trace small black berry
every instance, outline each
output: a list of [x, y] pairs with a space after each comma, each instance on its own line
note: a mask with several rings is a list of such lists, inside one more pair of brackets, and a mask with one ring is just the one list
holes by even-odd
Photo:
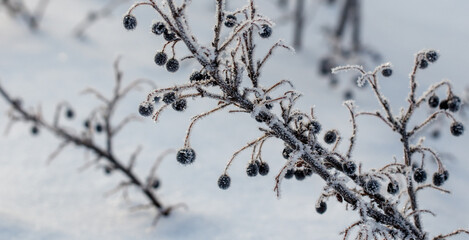
[[106, 175], [108, 175], [112, 173], [113, 169], [111, 166], [106, 165], [104, 168], [104, 171]]
[[[264, 105], [266, 106], [265, 107], [270, 110], [273, 108], [273, 104], [272, 103], [268, 103]], [[266, 96], [265, 98], [267, 101], [272, 99], [271, 98], [270, 96]]]
[[158, 189], [159, 188], [161, 184], [159, 180], [160, 179], [154, 179], [151, 185], [153, 189]]
[[424, 169], [420, 168], [416, 168], [414, 171], [414, 179], [417, 183], [421, 183], [426, 181], [427, 177], [427, 175]]
[[130, 15], [125, 15], [123, 19], [123, 24], [126, 30], [132, 30], [136, 28], [137, 22], [137, 18], [136, 20], [135, 16], [128, 14]]
[[329, 130], [324, 136], [324, 140], [327, 144], [331, 144], [335, 142], [337, 138], [337, 135], [335, 131], [333, 130]]
[[84, 127], [88, 129], [89, 129], [91, 124], [90, 125], [90, 120], [85, 120], [83, 124]]
[[381, 72], [384, 77], [390, 77], [392, 74], [392, 69], [390, 68], [386, 68], [381, 71], [383, 72]]
[[433, 174], [433, 183], [435, 186], [439, 186], [443, 185], [443, 184], [445, 181], [445, 177], [443, 173], [441, 173], [437, 172]]
[[235, 16], [231, 14], [229, 15], [227, 15], [225, 19], [224, 25], [229, 28], [230, 28], [236, 25], [237, 21], [237, 20], [236, 16]]
[[151, 102], [145, 101], [139, 105], [138, 111], [141, 116], [147, 117], [151, 115], [152, 115], [154, 108], [153, 104]]
[[173, 58], [172, 58], [167, 61], [166, 66], [167, 71], [172, 72], [176, 72], [179, 68], [179, 63], [177, 59]]
[[457, 112], [460, 108], [461, 104], [461, 100], [458, 96], [454, 96], [448, 99], [448, 110], [452, 112]]
[[344, 100], [352, 100], [354, 97], [354, 95], [352, 91], [350, 90], [346, 90], [344, 93]]
[[433, 63], [433, 62], [437, 61], [439, 56], [437, 52], [433, 50], [429, 50], [431, 51], [428, 51], [425, 55], [428, 61]]
[[313, 174], [313, 172], [311, 168], [304, 168], [305, 177], [306, 176], [312, 176]]
[[153, 100], [155, 103], [155, 104], [159, 102], [161, 98], [160, 96], [155, 96], [153, 99]]
[[282, 153], [282, 155], [285, 159], [289, 159], [290, 155], [293, 151], [293, 149], [287, 146], [288, 147], [285, 147]]
[[168, 56], [167, 58], [167, 55], [163, 52], [158, 52], [155, 54], [154, 61], [158, 66], [162, 66], [166, 64]]
[[320, 214], [322, 214], [326, 212], [327, 208], [327, 204], [325, 202], [321, 201], [320, 203], [316, 205], [316, 212]]
[[447, 181], [449, 177], [449, 172], [446, 170], [444, 170], [443, 173], [444, 181]]
[[259, 174], [263, 176], [266, 176], [269, 172], [270, 168], [268, 164], [265, 162], [260, 162], [262, 163], [258, 164]]
[[356, 169], [356, 164], [352, 161], [347, 161], [342, 164], [343, 171], [348, 175], [353, 175], [355, 173]]
[[379, 193], [380, 189], [380, 184], [377, 180], [373, 179], [370, 179], [367, 183], [366, 181], [365, 190], [367, 192], [373, 195]]
[[314, 134], [318, 134], [321, 130], [321, 124], [316, 120], [312, 120], [310, 123], [310, 131]]
[[418, 66], [420, 69], [424, 69], [428, 67], [428, 61], [424, 59], [423, 59], [419, 62]]
[[464, 125], [462, 123], [458, 122], [453, 122], [450, 127], [451, 134], [454, 136], [461, 136], [463, 134], [464, 130]]
[[288, 169], [285, 174], [284, 177], [286, 179], [291, 179], [294, 175], [294, 171], [292, 169]]
[[249, 177], [253, 177], [257, 176], [259, 169], [257, 164], [254, 163], [256, 162], [252, 162], [250, 163], [249, 163], [246, 169], [246, 172]]
[[438, 107], [439, 103], [439, 97], [435, 95], [433, 95], [428, 99], [428, 103], [431, 108], [435, 108]]
[[101, 133], [103, 130], [103, 126], [101, 124], [97, 123], [95, 127], [95, 129], [97, 133]]
[[160, 35], [164, 33], [166, 31], [166, 27], [164, 23], [162, 22], [157, 22], [152, 25], [152, 30], [151, 28], [152, 33], [157, 34], [155, 35]]
[[178, 162], [184, 165], [190, 164], [193, 163], [196, 157], [196, 155], [195, 151], [191, 148], [181, 148], [177, 153], [176, 157]]
[[389, 183], [387, 187], [387, 191], [388, 193], [393, 195], [399, 192], [399, 186], [397, 182], [393, 181]]
[[66, 117], [69, 119], [73, 119], [75, 114], [74, 115], [74, 111], [71, 109], [67, 109], [65, 113]]
[[174, 92], [168, 92], [163, 95], [163, 102], [167, 104], [170, 104], [174, 102], [175, 100], [176, 102], [176, 93]]
[[303, 170], [297, 169], [294, 171], [294, 175], [297, 180], [301, 181], [305, 179], [305, 172]]
[[269, 25], [265, 24], [264, 23], [261, 27], [261, 31], [259, 32], [259, 36], [262, 38], [268, 38], [270, 37], [272, 33], [272, 29]]
[[203, 80], [204, 80], [205, 76], [200, 72], [198, 71], [196, 71], [192, 73], [189, 79], [190, 81], [191, 82], [195, 82], [193, 81], [197, 82]]
[[442, 100], [439, 105], [439, 108], [443, 110], [447, 110], [449, 108], [448, 104], [448, 100], [444, 99], [446, 100]]
[[224, 174], [220, 176], [218, 180], [218, 187], [223, 190], [225, 190], [229, 188], [230, 187], [231, 179], [227, 174]]
[[171, 32], [167, 29], [165, 29], [163, 35], [164, 39], [169, 42], [175, 40], [177, 38], [175, 33]]
[[270, 117], [266, 112], [262, 111], [261, 111], [255, 116], [255, 120], [258, 122], [266, 122], [270, 120], [271, 119], [271, 115]]
[[34, 135], [38, 135], [39, 134], [39, 130], [38, 126], [35, 125], [31, 127], [31, 134]]
[[180, 99], [176, 100], [176, 101], [172, 103], [172, 108], [177, 111], [183, 111], [185, 110], [187, 106], [187, 102], [186, 99]]

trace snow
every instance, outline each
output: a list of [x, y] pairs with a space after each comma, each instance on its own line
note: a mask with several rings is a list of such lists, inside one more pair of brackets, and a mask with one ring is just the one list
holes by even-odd
[[[300, 182], [293, 179], [282, 181], [282, 198], [277, 199], [274, 191], [275, 177], [285, 164], [282, 154], [283, 142], [271, 139], [266, 142], [263, 157], [270, 165], [270, 174], [253, 178], [246, 176], [245, 170], [251, 151], [240, 153], [230, 167], [231, 187], [226, 190], [219, 190], [217, 180], [234, 152], [262, 134], [257, 129], [264, 125], [253, 120], [247, 113], [229, 113], [225, 110], [217, 112], [196, 123], [191, 135], [191, 147], [197, 152], [197, 159], [189, 167], [178, 164], [174, 153], [164, 159], [156, 174], [162, 183], [158, 195], [165, 204], [185, 203], [189, 209], [179, 209], [153, 226], [154, 211], [130, 212], [129, 207], [142, 200], [137, 190], [130, 191], [131, 203], [125, 201], [120, 194], [104, 197], [105, 193], [117, 186], [123, 178], [118, 174], [105, 175], [102, 168], [93, 167], [82, 172], [76, 170], [86, 162], [87, 156], [79, 149], [70, 146], [50, 164], [45, 160], [60, 142], [43, 130], [37, 138], [29, 135], [30, 125], [16, 124], [8, 136], [0, 136], [0, 239], [315, 239], [341, 239], [338, 233], [358, 219], [357, 212], [345, 211], [344, 205], [334, 200], [328, 201], [327, 211], [322, 215], [316, 214], [315, 205], [325, 184], [317, 175]], [[96, 105], [98, 101], [79, 92], [88, 87], [96, 88], [107, 96], [111, 95], [114, 73], [111, 65], [118, 55], [122, 56], [121, 66], [126, 84], [137, 78], [153, 79], [159, 87], [172, 87], [176, 83], [188, 82], [188, 76], [199, 66], [191, 60], [181, 62], [178, 72], [171, 73], [153, 63], [154, 54], [162, 49], [162, 40], [149, 31], [156, 15], [150, 7], [140, 7], [132, 11], [139, 23], [134, 31], [126, 31], [122, 26], [122, 16], [133, 3], [123, 4], [109, 17], [98, 22], [86, 31], [87, 41], [74, 39], [72, 30], [86, 15], [88, 11], [103, 6], [107, 1], [78, 0], [50, 1], [38, 33], [31, 33], [21, 19], [13, 18], [0, 9], [0, 81], [14, 96], [23, 96], [23, 103], [31, 107], [41, 106], [45, 118], [52, 120], [56, 104], [66, 99], [74, 108], [77, 117], [72, 121], [61, 121], [67, 126], [80, 128], [90, 106]], [[408, 77], [417, 51], [428, 48], [437, 49], [441, 55], [437, 62], [417, 74], [417, 97], [434, 83], [448, 77], [460, 96], [469, 84], [466, 71], [469, 33], [467, 29], [469, 2], [461, 0], [449, 2], [433, 0], [396, 1], [378, 1], [364, 0], [362, 4], [364, 17], [362, 30], [364, 42], [381, 53], [385, 61], [393, 64], [393, 76], [380, 79], [381, 90], [395, 112], [405, 105], [408, 92]], [[339, 129], [344, 140], [339, 149], [345, 153], [351, 131], [348, 110], [342, 106], [341, 90], [328, 88], [327, 80], [317, 75], [317, 67], [320, 59], [328, 50], [321, 28], [336, 21], [336, 7], [319, 5], [307, 26], [304, 50], [293, 54], [280, 48], [266, 64], [260, 79], [262, 86], [269, 86], [282, 79], [289, 79], [304, 96], [295, 107], [307, 112], [314, 104], [316, 117], [322, 125], [321, 135], [330, 129]], [[451, 174], [445, 186], [453, 194], [445, 196], [436, 191], [420, 192], [420, 207], [436, 212], [437, 218], [423, 214], [423, 225], [432, 235], [450, 232], [456, 228], [469, 227], [469, 212], [467, 187], [469, 167], [466, 150], [469, 134], [456, 138], [451, 136], [447, 122], [439, 140], [427, 139], [424, 143], [434, 148], [443, 156], [450, 154], [454, 159], [443, 162]], [[118, 135], [115, 149], [123, 159], [128, 159], [140, 143], [144, 147], [134, 169], [145, 177], [158, 155], [168, 149], [181, 149], [191, 117], [216, 106], [216, 102], [205, 100], [199, 101], [188, 100], [188, 109], [182, 113], [167, 109], [156, 124], [148, 118], [130, 125]], [[385, 162], [402, 159], [399, 137], [378, 120], [368, 117], [357, 117], [358, 130], [353, 155], [367, 169], [380, 167]], [[193, 1], [187, 10], [193, 33], [203, 44], [208, 44], [213, 35], [211, 23], [215, 20], [213, 1]], [[292, 36], [291, 23], [276, 23], [270, 39], [258, 39], [256, 56], [263, 56], [278, 39], [285, 39], [286, 45]], [[130, 113], [137, 114], [138, 106], [152, 89], [148, 88], [132, 94], [121, 103], [116, 114], [118, 119]], [[371, 111], [380, 108], [368, 86], [357, 90], [356, 109]], [[274, 20], [283, 14], [271, 1], [257, 0], [260, 13]], [[7, 106], [0, 100], [0, 128], [7, 125]], [[176, 47], [176, 56], [185, 56], [187, 50], [179, 43]], [[228, 3], [230, 10], [240, 7], [245, 0]], [[414, 122], [425, 119], [425, 111], [420, 110]], [[274, 100], [285, 86], [269, 94]], [[365, 66], [365, 71], [372, 71], [375, 66]], [[466, 235], [451, 239], [467, 239]], [[279, 112], [277, 103], [273, 112]]]

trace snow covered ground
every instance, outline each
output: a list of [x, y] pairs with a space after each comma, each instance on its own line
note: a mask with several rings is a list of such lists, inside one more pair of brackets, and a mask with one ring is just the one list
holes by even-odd
[[[0, 136], [0, 239], [279, 239], [340, 239], [339, 233], [357, 218], [356, 213], [345, 211], [343, 205], [329, 200], [328, 211], [323, 215], [316, 214], [314, 206], [324, 184], [317, 175], [300, 182], [295, 180], [283, 181], [282, 199], [277, 199], [273, 191], [275, 175], [284, 163], [281, 154], [282, 144], [275, 140], [268, 141], [262, 156], [270, 163], [271, 171], [267, 177], [248, 178], [244, 171], [250, 152], [240, 154], [231, 168], [232, 185], [228, 191], [220, 191], [215, 183], [232, 153], [257, 136], [257, 126], [248, 115], [219, 112], [198, 123], [193, 132], [192, 146], [197, 152], [197, 160], [193, 165], [185, 167], [176, 162], [173, 155], [165, 159], [158, 172], [162, 182], [160, 197], [166, 204], [185, 203], [190, 208], [177, 210], [170, 218], [160, 220], [156, 227], [151, 225], [154, 216], [151, 211], [133, 213], [119, 194], [105, 198], [104, 194], [117, 185], [122, 177], [117, 174], [105, 176], [101, 168], [92, 168], [84, 172], [76, 171], [84, 163], [85, 156], [81, 149], [69, 148], [51, 164], [46, 164], [46, 159], [59, 142], [50, 134], [42, 133], [37, 137], [30, 137], [29, 127], [18, 123], [8, 136]], [[89, 28], [87, 41], [80, 41], [72, 37], [72, 30], [90, 10], [101, 7], [106, 1], [80, 0], [51, 1], [38, 33], [31, 33], [21, 20], [12, 18], [0, 8], [0, 81], [14, 95], [21, 95], [28, 106], [41, 106], [45, 117], [51, 119], [56, 103], [66, 99], [76, 108], [77, 118], [67, 124], [79, 128], [90, 105], [98, 103], [92, 97], [80, 95], [80, 91], [91, 86], [105, 93], [112, 91], [113, 73], [112, 64], [117, 55], [123, 56], [121, 63], [125, 83], [140, 77], [151, 79], [162, 87], [185, 81], [196, 65], [187, 61], [177, 73], [171, 74], [153, 64], [153, 56], [163, 43], [150, 32], [150, 25], [156, 14], [149, 8], [136, 9], [139, 25], [135, 31], [127, 32], [122, 26], [121, 17], [131, 3], [120, 6], [112, 16], [101, 21]], [[440, 60], [418, 75], [420, 93], [429, 85], [444, 78], [451, 79], [460, 94], [469, 83], [466, 71], [469, 56], [468, 1], [406, 0], [384, 1], [363, 0], [363, 38], [365, 43], [377, 50], [394, 65], [393, 77], [382, 80], [382, 89], [396, 111], [405, 103], [408, 87], [408, 76], [415, 52], [425, 48], [439, 49], [441, 55]], [[295, 54], [279, 50], [266, 67], [261, 80], [270, 83], [285, 78], [293, 81], [296, 88], [305, 94], [298, 107], [305, 110], [314, 105], [324, 129], [338, 128], [346, 137], [350, 134], [348, 114], [342, 103], [341, 93], [328, 87], [327, 82], [317, 75], [318, 59], [327, 52], [327, 44], [321, 33], [321, 27], [336, 22], [336, 8], [320, 5], [307, 28], [304, 51]], [[439, 140], [426, 140], [428, 144], [442, 152], [454, 154], [454, 160], [445, 163], [452, 176], [445, 187], [453, 192], [450, 196], [431, 191], [421, 194], [421, 207], [433, 210], [438, 216], [423, 215], [424, 227], [433, 234], [449, 232], [460, 227], [469, 228], [469, 196], [467, 189], [469, 166], [466, 150], [469, 134], [453, 138], [447, 129]], [[139, 173], [145, 174], [158, 154], [169, 148], [180, 148], [191, 116], [208, 109], [206, 105], [189, 101], [187, 112], [166, 111], [157, 125], [148, 120], [130, 125], [119, 137], [116, 148], [123, 158], [128, 157], [139, 143], [145, 148], [136, 166]], [[377, 167], [394, 156], [401, 157], [399, 138], [375, 119], [361, 118], [359, 122], [358, 140], [354, 155], [367, 168]], [[189, 14], [195, 32], [202, 41], [209, 42], [214, 1], [192, 1]], [[132, 94], [121, 103], [117, 118], [136, 111], [137, 106], [146, 96], [147, 90]], [[279, 38], [291, 40], [291, 24], [278, 24], [271, 39], [258, 49], [264, 49]], [[358, 92], [357, 103], [360, 109], [370, 110], [378, 108], [369, 89]], [[275, 19], [282, 14], [270, 0], [257, 0], [261, 13]], [[7, 125], [7, 107], [2, 99], [0, 106], [0, 128]], [[131, 193], [131, 199], [139, 201], [138, 193]], [[469, 239], [466, 235], [452, 239]], [[233, 1], [232, 7], [243, 1]]]

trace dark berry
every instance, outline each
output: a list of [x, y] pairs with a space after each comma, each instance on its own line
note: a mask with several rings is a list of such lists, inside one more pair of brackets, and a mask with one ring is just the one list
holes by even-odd
[[442, 100], [439, 105], [439, 108], [443, 110], [447, 110], [449, 108], [448, 104], [448, 100], [444, 99], [446, 100]]
[[426, 181], [427, 177], [427, 175], [424, 169], [420, 168], [416, 168], [414, 171], [414, 180], [418, 183], [422, 183]]
[[137, 18], [136, 20], [135, 16], [128, 14], [130, 15], [125, 15], [123, 19], [123, 24], [126, 30], [132, 30], [136, 28], [137, 22]]
[[441, 134], [439, 129], [436, 129], [431, 132], [431, 137], [435, 139], [439, 138]]
[[261, 31], [259, 32], [259, 36], [262, 38], [268, 38], [270, 37], [272, 33], [272, 29], [269, 25], [265, 24], [264, 23], [261, 27]]
[[169, 104], [173, 103], [176, 99], [176, 93], [174, 92], [168, 92], [163, 95], [163, 97], [162, 101], [167, 104]]
[[444, 181], [447, 181], [449, 177], [449, 172], [446, 170], [444, 170], [443, 173]]
[[83, 124], [85, 128], [89, 129], [91, 124], [90, 125], [90, 120], [85, 120]]
[[303, 170], [305, 174], [305, 176], [312, 176], [313, 172], [311, 168], [304, 168], [304, 170]]
[[179, 68], [179, 63], [177, 59], [173, 58], [172, 58], [167, 61], [166, 66], [167, 71], [172, 72], [176, 72]]
[[139, 106], [138, 111], [141, 116], [147, 117], [151, 115], [152, 115], [154, 108], [153, 104], [151, 102], [143, 101]]
[[443, 185], [443, 184], [445, 181], [445, 177], [443, 173], [441, 173], [437, 172], [433, 174], [433, 183], [435, 186], [439, 186]]
[[433, 50], [429, 50], [431, 51], [428, 51], [425, 55], [428, 61], [433, 63], [433, 62], [437, 61], [439, 56], [437, 52]]
[[271, 118], [266, 112], [262, 111], [261, 111], [255, 116], [255, 120], [259, 122], [266, 122], [270, 120]]
[[195, 80], [195, 82], [199, 81], [204, 80], [205, 77], [201, 72], [197, 71], [195, 72], [193, 72], [190, 77], [190, 82], [194, 82]]
[[106, 175], [108, 175], [112, 173], [113, 169], [111, 166], [106, 165], [104, 168], [104, 171]]
[[381, 72], [384, 77], [390, 77], [392, 74], [392, 69], [390, 68], [386, 68], [381, 71], [383, 72]]
[[318, 134], [321, 130], [321, 124], [316, 120], [312, 120], [310, 124], [310, 131], [314, 134]]
[[335, 142], [337, 138], [337, 135], [335, 131], [333, 130], [329, 130], [324, 136], [324, 140], [327, 144], [331, 144]]
[[[273, 104], [272, 103], [268, 103], [264, 105], [266, 106], [265, 107], [270, 110], [273, 108]], [[270, 96], [266, 96], [265, 98], [267, 101], [272, 99], [271, 98]]]
[[356, 164], [352, 161], [347, 161], [342, 164], [343, 171], [348, 175], [353, 175], [355, 173], [356, 169]]
[[39, 130], [38, 126], [35, 125], [31, 127], [31, 134], [34, 135], [38, 135], [39, 134]]
[[254, 163], [256, 162], [252, 162], [250, 163], [249, 163], [246, 169], [246, 172], [249, 177], [253, 177], [257, 176], [259, 169], [257, 164]]
[[160, 96], [155, 96], [153, 99], [153, 100], [155, 103], [155, 104], [159, 102], [161, 98]]
[[67, 109], [65, 113], [66, 117], [69, 119], [73, 119], [75, 114], [74, 115], [74, 111], [71, 109]]
[[393, 181], [389, 183], [387, 187], [387, 191], [389, 194], [393, 194], [393, 195], [399, 192], [399, 186], [397, 182]]
[[464, 131], [464, 127], [462, 123], [458, 122], [453, 122], [450, 127], [451, 134], [454, 136], [460, 136], [462, 135]]
[[177, 38], [175, 33], [171, 32], [167, 29], [165, 29], [163, 35], [164, 39], [169, 42], [175, 40]]
[[316, 154], [321, 155], [325, 154], [326, 152], [322, 146], [318, 144], [315, 144], [313, 148], [313, 150]]
[[435, 95], [433, 95], [428, 99], [428, 103], [431, 108], [435, 108], [438, 107], [439, 103], [439, 97]]
[[316, 212], [320, 214], [322, 214], [326, 212], [327, 208], [327, 204], [325, 202], [321, 201], [320, 203], [316, 205]]
[[285, 147], [282, 153], [282, 155], [285, 159], [289, 159], [290, 155], [293, 151], [293, 149], [287, 146], [288, 147]]
[[301, 181], [305, 179], [305, 172], [303, 170], [297, 169], [294, 171], [294, 175], [297, 180]]
[[164, 23], [162, 22], [157, 22], [152, 25], [152, 29], [151, 30], [154, 34], [159, 35], [163, 34], [166, 30], [166, 27]]
[[454, 96], [448, 99], [448, 110], [452, 112], [457, 112], [460, 108], [461, 104], [461, 100], [458, 96]]
[[196, 157], [196, 155], [195, 151], [191, 148], [181, 148], [177, 153], [176, 157], [178, 162], [184, 165], [190, 164], [193, 163]]
[[423, 59], [419, 62], [418, 66], [420, 69], [424, 69], [428, 67], [428, 63], [427, 60]]
[[166, 64], [167, 59], [167, 55], [163, 52], [158, 52], [155, 54], [154, 61], [158, 66], [162, 66]]
[[346, 90], [344, 93], [344, 100], [352, 100], [354, 97], [353, 92], [350, 90]]
[[185, 110], [187, 106], [187, 102], [186, 99], [179, 99], [172, 103], [172, 108], [177, 111], [183, 111]]
[[96, 123], [95, 129], [97, 133], [101, 133], [103, 130], [103, 126], [102, 125], [98, 123], [97, 125]]
[[237, 20], [236, 16], [229, 14], [231, 15], [227, 15], [225, 19], [224, 25], [229, 28], [230, 28], [236, 25], [237, 21]]
[[291, 179], [293, 177], [294, 173], [295, 172], [291, 169], [288, 169], [285, 174], [284, 177], [286, 179]]
[[160, 183], [159, 179], [155, 179], [153, 180], [151, 185], [153, 189], [158, 189], [160, 187]]
[[260, 162], [262, 163], [258, 164], [258, 168], [259, 172], [260, 175], [265, 176], [269, 173], [270, 168], [268, 164], [265, 162]]
[[218, 180], [218, 187], [223, 190], [225, 190], [229, 188], [230, 187], [231, 179], [227, 174], [224, 174], [220, 176]]
[[373, 195], [379, 193], [381, 187], [379, 182], [378, 181], [374, 179], [370, 179], [367, 183], [366, 181], [365, 190], [366, 192]]
[[324, 57], [326, 58], [321, 59], [320, 64], [320, 68], [319, 68], [321, 75], [327, 75], [331, 73], [331, 70], [334, 66], [335, 65], [333, 59], [329, 57]]

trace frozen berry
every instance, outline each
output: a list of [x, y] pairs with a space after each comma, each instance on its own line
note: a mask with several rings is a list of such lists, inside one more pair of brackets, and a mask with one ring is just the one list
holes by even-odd
[[428, 67], [428, 61], [424, 59], [423, 59], [419, 62], [418, 66], [420, 69], [424, 69]]
[[355, 173], [356, 169], [356, 164], [352, 161], [347, 161], [342, 164], [343, 171], [348, 175], [353, 175]]
[[443, 173], [444, 181], [447, 181], [449, 177], [449, 172], [446, 170], [444, 170]]
[[448, 110], [452, 112], [457, 112], [460, 108], [461, 104], [461, 100], [458, 96], [454, 96], [448, 99]]
[[379, 182], [378, 181], [374, 179], [370, 179], [367, 183], [366, 181], [365, 190], [366, 192], [373, 195], [379, 193], [381, 187]]
[[389, 194], [393, 194], [393, 195], [399, 192], [399, 186], [397, 182], [393, 181], [389, 183], [387, 187], [387, 191]]
[[337, 135], [335, 131], [333, 130], [329, 130], [324, 136], [324, 140], [327, 144], [331, 144], [335, 142], [337, 138]]
[[321, 201], [320, 203], [316, 205], [316, 212], [320, 214], [322, 214], [326, 212], [327, 208], [327, 204], [325, 202]]
[[193, 72], [190, 77], [190, 79], [189, 77], [190, 82], [194, 82], [195, 80], [195, 82], [199, 81], [204, 80], [204, 76], [205, 77], [201, 72], [197, 71], [195, 72]]
[[159, 96], [155, 96], [153, 99], [154, 102], [157, 103], [160, 101], [161, 97]]
[[73, 110], [69, 108], [69, 109], [66, 110], [65, 114], [68, 119], [73, 119], [75, 114], [74, 115], [74, 111]]
[[246, 172], [249, 177], [253, 177], [257, 176], [259, 170], [258, 165], [253, 162], [249, 163], [246, 169]]
[[270, 169], [268, 164], [265, 162], [260, 162], [262, 163], [258, 164], [258, 168], [259, 172], [260, 175], [265, 176], [268, 174]]
[[103, 126], [99, 123], [97, 123], [95, 127], [95, 129], [97, 133], [101, 133], [103, 130]]
[[195, 151], [191, 148], [181, 148], [177, 153], [176, 157], [178, 162], [184, 165], [190, 164], [193, 163], [196, 157], [196, 155]]
[[439, 97], [435, 95], [433, 95], [428, 99], [428, 103], [431, 108], [435, 108], [438, 107], [439, 103]]
[[38, 126], [35, 125], [31, 127], [31, 134], [34, 135], [38, 135], [39, 134], [39, 130]]
[[[265, 107], [270, 110], [273, 108], [273, 104], [272, 103], [268, 103], [264, 105], [266, 106]], [[266, 96], [265, 98], [267, 101], [272, 99], [271, 98], [270, 96]]]
[[186, 99], [180, 99], [176, 100], [176, 101], [172, 103], [172, 108], [177, 111], [183, 111], [185, 110], [187, 106], [187, 102]]
[[169, 104], [173, 103], [176, 99], [176, 93], [174, 92], [168, 92], [163, 95], [163, 97], [162, 101], [167, 104]]
[[136, 28], [137, 22], [137, 18], [136, 20], [135, 16], [128, 14], [129, 15], [125, 15], [123, 19], [123, 24], [126, 30], [132, 30]]
[[445, 181], [445, 177], [443, 173], [441, 173], [437, 172], [433, 174], [433, 184], [436, 186], [441, 186]]
[[154, 61], [158, 66], [162, 66], [165, 65], [168, 57], [167, 56], [164, 52], [158, 52], [155, 54]]
[[108, 175], [112, 173], [113, 169], [111, 166], [107, 165], [104, 167], [104, 171], [106, 175]]
[[218, 180], [218, 187], [223, 190], [225, 190], [229, 188], [230, 187], [231, 179], [227, 174], [224, 174], [220, 176]]
[[155, 179], [153, 180], [151, 185], [153, 189], [158, 189], [160, 187], [160, 183], [159, 179]]
[[312, 120], [310, 123], [310, 131], [314, 134], [318, 134], [321, 130], [321, 124], [316, 120]]
[[167, 71], [172, 72], [176, 72], [179, 68], [179, 63], [177, 59], [173, 58], [172, 58], [167, 61], [166, 66]]
[[285, 174], [284, 177], [286, 179], [291, 179], [293, 177], [294, 173], [295, 172], [291, 169], [288, 169]]
[[304, 170], [303, 170], [305, 174], [305, 176], [312, 176], [313, 174], [313, 172], [311, 168], [304, 168]]
[[439, 105], [439, 108], [442, 110], [447, 110], [449, 108], [448, 104], [448, 100], [444, 99], [446, 100], [442, 100]]
[[381, 72], [384, 77], [390, 77], [392, 74], [392, 69], [390, 68], [386, 68], [381, 71], [383, 72]]
[[236, 16], [235, 16], [231, 14], [229, 15], [227, 15], [225, 19], [224, 25], [229, 28], [230, 28], [236, 25], [237, 21], [237, 20]]
[[151, 28], [152, 33], [157, 34], [155, 35], [160, 35], [164, 33], [166, 31], [166, 27], [164, 23], [162, 22], [157, 22], [152, 25], [152, 30]]
[[293, 149], [287, 146], [288, 147], [285, 147], [282, 153], [282, 155], [285, 159], [289, 159], [290, 155], [293, 151]]
[[305, 172], [303, 170], [297, 169], [294, 171], [294, 175], [297, 180], [301, 181], [305, 179]]
[[451, 134], [454, 136], [460, 136], [462, 135], [464, 131], [464, 127], [462, 123], [458, 122], [453, 122], [450, 127]]
[[414, 179], [417, 183], [421, 183], [426, 181], [427, 177], [427, 175], [424, 169], [420, 168], [416, 168], [414, 171]]
[[268, 38], [270, 37], [272, 33], [272, 29], [269, 25], [265, 24], [264, 23], [261, 27], [261, 31], [259, 32], [259, 36], [262, 38]]
[[139, 106], [138, 111], [141, 116], [147, 117], [151, 115], [152, 115], [154, 108], [152, 103], [147, 101], [143, 101]]
[[433, 62], [437, 61], [439, 56], [437, 52], [433, 50], [429, 50], [431, 51], [428, 51], [425, 55], [428, 61], [433, 63]]
[[255, 120], [258, 122], [266, 122], [270, 120], [271, 119], [271, 115], [270, 117], [266, 112], [262, 111], [261, 111], [255, 116]]
[[90, 124], [91, 126], [90, 121], [91, 120], [85, 120], [83, 124], [84, 127], [88, 129], [89, 127], [90, 129]]
[[177, 38], [175, 33], [171, 32], [167, 29], [165, 29], [163, 35], [164, 39], [169, 42], [175, 40]]

